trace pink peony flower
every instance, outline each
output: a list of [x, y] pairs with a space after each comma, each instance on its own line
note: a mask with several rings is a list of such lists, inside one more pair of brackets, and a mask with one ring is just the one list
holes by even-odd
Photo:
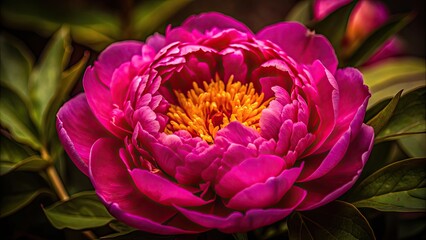
[[86, 70], [83, 81], [85, 92], [72, 99], [61, 108], [57, 116], [57, 130], [66, 151], [81, 171], [90, 177], [98, 195], [113, 216], [131, 226], [145, 231], [162, 234], [196, 233], [214, 229], [229, 233], [247, 231], [276, 222], [293, 212], [314, 209], [336, 199], [348, 190], [358, 178], [369, 156], [373, 142], [373, 129], [362, 122], [370, 95], [360, 73], [354, 68], [337, 69], [337, 59], [331, 46], [325, 37], [313, 33], [297, 22], [284, 22], [269, 26], [254, 35], [246, 26], [232, 18], [218, 13], [208, 13], [188, 18], [181, 26], [167, 29], [165, 36], [155, 34], [144, 42], [126, 41], [113, 44], [103, 51], [94, 65]]
[[[384, 24], [389, 18], [389, 10], [382, 2], [371, 0], [362, 0], [357, 3], [350, 16], [344, 40], [344, 47], [347, 53], [353, 52], [368, 36]], [[370, 58], [366, 64], [370, 64], [387, 58], [396, 56], [402, 53], [404, 47], [402, 41], [396, 37], [393, 37], [385, 42], [382, 47], [378, 49], [374, 55]], [[314, 11], [313, 12], [315, 20], [320, 20], [339, 8], [351, 2], [353, 0], [315, 0], [313, 6]]]

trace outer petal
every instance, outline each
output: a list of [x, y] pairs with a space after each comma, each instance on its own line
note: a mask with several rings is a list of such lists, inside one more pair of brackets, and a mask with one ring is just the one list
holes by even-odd
[[266, 27], [257, 34], [257, 38], [264, 40], [269, 40], [276, 44], [291, 57], [300, 63], [310, 65], [316, 60], [320, 60], [328, 69], [330, 72], [334, 73], [337, 68], [338, 62], [336, 55], [332, 46], [328, 40], [324, 36], [315, 34], [311, 32], [300, 23], [292, 22], [284, 22]]
[[331, 171], [326, 175], [318, 179], [298, 185], [307, 190], [308, 194], [305, 200], [299, 205], [298, 210], [308, 210], [327, 204], [343, 194], [353, 185], [360, 175], [365, 164], [368, 159], [371, 152], [374, 140], [374, 130], [369, 126], [363, 124], [357, 137], [351, 143], [348, 148], [348, 150], [340, 163]]
[[225, 233], [245, 232], [251, 230], [270, 224], [282, 219], [290, 214], [306, 196], [306, 191], [297, 187], [293, 187], [279, 203], [267, 209], [252, 209], [244, 213], [238, 212], [230, 212], [226, 210], [221, 206], [217, 206], [213, 209], [188, 209], [177, 207], [178, 210], [191, 220], [203, 226], [210, 228], [216, 228]]
[[285, 165], [285, 163], [280, 157], [272, 155], [260, 155], [255, 158], [250, 158], [246, 159], [238, 165], [234, 167], [221, 178], [218, 183], [215, 187], [216, 193], [225, 198], [231, 197], [240, 191], [254, 184], [259, 183], [264, 183], [269, 177], [274, 177], [280, 173]]
[[303, 167], [293, 168], [288, 170], [284, 170], [279, 176], [275, 177], [271, 177], [264, 183], [258, 183], [251, 186], [245, 189], [238, 193], [233, 197], [230, 200], [226, 205], [229, 208], [240, 210], [246, 210], [258, 208], [265, 208], [273, 205], [279, 202], [283, 197], [291, 188], [299, 175]]
[[96, 71], [99, 78], [104, 85], [109, 86], [111, 81], [113, 72], [124, 62], [130, 62], [133, 56], [138, 55], [142, 55], [142, 48], [144, 44], [142, 42], [134, 41], [124, 41], [120, 42], [114, 43], [108, 46], [100, 55], [97, 62], [95, 64]]
[[95, 118], [87, 102], [85, 94], [80, 94], [63, 105], [57, 115], [57, 129], [59, 138], [63, 145], [65, 150], [76, 165], [84, 174], [88, 175], [88, 169], [90, 150], [95, 141], [100, 138], [110, 136], [110, 135]]
[[172, 205], [174, 204], [180, 206], [199, 206], [209, 203], [196, 196], [192, 193], [167, 179], [163, 177], [145, 170], [138, 169], [134, 169], [130, 173], [137, 187], [141, 192], [145, 194], [153, 200], [162, 204], [167, 205]]
[[236, 29], [242, 32], [248, 33], [252, 33], [250, 29], [242, 23], [238, 21], [231, 17], [215, 12], [206, 13], [189, 17], [182, 25], [182, 27], [190, 31], [196, 30], [202, 33], [205, 33], [214, 29], [221, 30], [229, 29], [231, 28]]
[[108, 208], [111, 213], [121, 221], [132, 226], [144, 231], [148, 231], [161, 234], [174, 234], [191, 233], [203, 231], [199, 226], [189, 225], [187, 229], [173, 226], [162, 225], [177, 215], [176, 210], [174, 208], [161, 205], [147, 198], [137, 190], [124, 164], [121, 160], [119, 154], [119, 150], [122, 143], [120, 141], [109, 138], [102, 138], [95, 143], [92, 148], [89, 166], [90, 177], [98, 195]]

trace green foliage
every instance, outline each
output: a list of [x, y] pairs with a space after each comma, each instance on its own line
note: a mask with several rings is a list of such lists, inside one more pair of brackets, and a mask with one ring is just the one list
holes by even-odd
[[103, 226], [107, 224], [114, 219], [108, 212], [94, 192], [82, 192], [72, 196], [69, 200], [63, 202], [59, 202], [43, 210], [47, 217], [54, 227], [60, 229], [68, 228], [78, 230]]
[[307, 25], [311, 22], [313, 13], [312, 12], [312, 1], [310, 0], [302, 0], [304, 1], [299, 1], [290, 11], [287, 15], [285, 19], [287, 21], [296, 21], [304, 24]]
[[404, 57], [402, 58], [393, 58], [384, 60], [367, 67], [360, 68], [363, 74], [365, 83], [369, 88], [372, 95], [369, 101], [369, 108], [377, 104], [384, 99], [389, 98], [393, 96], [403, 88], [405, 93], [414, 89], [425, 85], [426, 64], [424, 59], [409, 57]]
[[2, 198], [0, 208], [0, 218], [8, 216], [14, 213], [27, 205], [38, 196], [42, 194], [52, 195], [52, 192], [48, 189], [47, 185], [43, 179], [35, 173], [19, 172], [15, 172], [1, 177], [1, 187], [0, 189]]
[[151, 34], [167, 20], [171, 16], [173, 15], [179, 10], [190, 2], [192, 0], [150, 0], [143, 2], [132, 9], [131, 20], [130, 24], [132, 29], [131, 38], [140, 39], [144, 39]]
[[311, 211], [293, 213], [288, 220], [289, 234], [290, 240], [321, 239], [375, 239], [374, 234], [368, 222], [360, 212], [352, 205], [348, 203], [340, 201], [336, 201]]
[[396, 108], [402, 93], [402, 89], [394, 96], [387, 106], [380, 111], [380, 112], [367, 122], [367, 124], [373, 127], [375, 135], [377, 135], [386, 125], [392, 116], [392, 115]]
[[60, 85], [61, 74], [68, 62], [71, 50], [69, 35], [69, 30], [66, 28], [61, 28], [53, 37], [43, 53], [40, 61], [32, 72], [28, 83], [29, 87], [29, 93], [31, 100], [30, 114], [34, 122], [39, 129], [42, 129], [43, 117], [47, 112], [48, 105], [52, 100]]
[[376, 137], [376, 142], [378, 142], [401, 138], [399, 137], [414, 134], [426, 133], [426, 111], [425, 107], [426, 101], [426, 89], [424, 87], [408, 93], [401, 98], [396, 108], [392, 117], [390, 118], [389, 122], [381, 131]]
[[404, 212], [424, 212], [426, 209], [426, 170], [424, 167], [426, 163], [425, 158], [420, 159], [408, 159], [391, 164], [383, 168], [372, 174], [361, 182], [351, 193], [348, 197], [349, 201], [359, 208], [373, 208], [381, 211]]

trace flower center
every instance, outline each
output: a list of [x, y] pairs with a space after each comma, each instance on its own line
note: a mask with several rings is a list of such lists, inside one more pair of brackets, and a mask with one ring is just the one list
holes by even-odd
[[209, 83], [204, 81], [202, 87], [198, 86], [197, 82], [193, 82], [193, 89], [189, 90], [186, 95], [179, 91], [174, 91], [179, 104], [170, 106], [168, 114], [170, 120], [164, 132], [169, 134], [179, 130], [186, 130], [193, 136], [198, 136], [207, 142], [212, 143], [217, 132], [233, 121], [238, 121], [245, 125], [253, 128], [259, 131], [260, 129], [259, 122], [262, 110], [267, 107], [272, 98], [264, 101], [264, 93], [257, 94], [252, 83], [246, 84], [239, 82], [233, 82], [232, 75], [225, 86], [224, 82], [217, 77]]

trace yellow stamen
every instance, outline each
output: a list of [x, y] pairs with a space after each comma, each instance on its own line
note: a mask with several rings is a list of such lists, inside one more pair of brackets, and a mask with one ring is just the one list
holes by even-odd
[[179, 130], [187, 130], [191, 135], [200, 137], [207, 142], [212, 143], [217, 132], [233, 121], [238, 121], [245, 125], [253, 128], [259, 131], [260, 129], [259, 122], [262, 110], [266, 108], [272, 99], [264, 100], [264, 93], [257, 94], [252, 83], [246, 84], [239, 82], [233, 82], [233, 77], [232, 75], [225, 86], [224, 82], [217, 77], [209, 83], [204, 81], [202, 88], [195, 82], [193, 82], [193, 88], [187, 92], [186, 96], [179, 91], [174, 91], [178, 101], [178, 105], [171, 105], [168, 114], [170, 121], [166, 128], [165, 132], [169, 134]]

